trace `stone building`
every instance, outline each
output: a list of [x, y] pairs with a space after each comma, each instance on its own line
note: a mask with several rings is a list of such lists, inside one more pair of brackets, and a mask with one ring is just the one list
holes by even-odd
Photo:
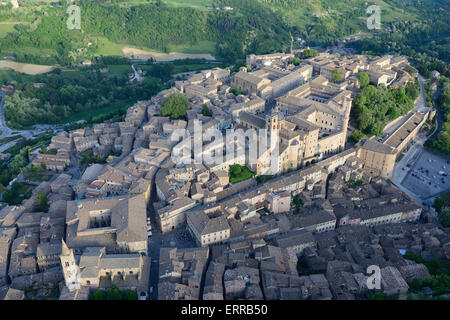
[[384, 178], [390, 178], [394, 169], [396, 159], [397, 155], [397, 151], [392, 147], [386, 144], [384, 144], [372, 139], [370, 139], [363, 143], [363, 145], [358, 149], [357, 154], [358, 158], [364, 163], [364, 168], [372, 174], [380, 176]]
[[72, 248], [99, 247], [105, 247], [111, 251], [147, 253], [146, 208], [145, 195], [142, 194], [134, 197], [119, 197], [96, 200], [85, 200], [69, 201], [67, 204], [66, 223], [67, 227], [66, 239], [68, 246]]

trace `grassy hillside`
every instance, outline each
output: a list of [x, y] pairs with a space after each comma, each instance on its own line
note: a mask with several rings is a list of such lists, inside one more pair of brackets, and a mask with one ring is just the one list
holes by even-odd
[[[234, 63], [250, 52], [265, 53], [289, 47], [290, 40], [289, 31], [296, 37], [304, 39], [309, 46], [328, 46], [337, 44], [339, 38], [363, 31], [381, 43], [379, 37], [389, 38], [391, 42], [408, 42], [406, 46], [422, 52], [432, 45], [440, 59], [449, 59], [448, 25], [442, 26], [443, 21], [448, 21], [449, 3], [443, 0], [373, 0], [369, 1], [353, 0], [159, 0], [76, 1], [82, 7], [82, 30], [68, 30], [65, 25], [67, 17], [65, 10], [67, 4], [65, 0], [60, 2], [42, 1], [25, 2], [25, 7], [14, 10], [0, 8], [0, 55], [16, 55], [19, 60], [27, 62], [73, 64], [96, 55], [121, 55], [123, 46], [128, 46], [161, 52], [212, 53], [221, 59]], [[368, 30], [366, 24], [367, 17], [366, 8], [373, 4], [381, 6], [381, 31]], [[416, 32], [420, 30], [414, 38], [408, 36], [410, 32]], [[389, 51], [390, 47], [385, 47], [378, 50]], [[229, 6], [233, 10], [224, 10]]]

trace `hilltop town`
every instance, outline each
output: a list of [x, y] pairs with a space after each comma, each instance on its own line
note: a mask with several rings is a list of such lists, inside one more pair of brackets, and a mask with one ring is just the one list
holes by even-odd
[[[121, 122], [110, 120], [88, 127], [80, 124], [79, 128], [53, 136], [47, 150], [35, 156], [31, 166], [53, 172], [53, 178], [38, 184], [30, 198], [15, 206], [3, 205], [0, 210], [0, 297], [6, 299], [38, 299], [83, 300], [101, 296], [100, 291], [119, 290], [139, 299], [183, 300], [284, 299], [368, 299], [377, 294], [399, 297], [411, 294], [411, 284], [431, 276], [427, 261], [447, 261], [450, 256], [450, 236], [421, 203], [393, 182], [393, 175], [398, 155], [413, 143], [425, 123], [434, 117], [434, 109], [414, 110], [385, 138], [368, 137], [354, 144], [347, 140], [355, 128], [351, 125], [352, 101], [361, 91], [359, 74], [366, 73], [374, 86], [401, 88], [416, 81], [417, 74], [406, 58], [395, 56], [374, 57], [325, 53], [297, 62], [299, 52], [249, 56], [245, 67], [234, 73], [227, 69], [216, 68], [195, 74], [146, 101], [141, 101], [130, 107]], [[368, 284], [370, 266], [379, 267], [381, 287], [372, 289]], [[264, 139], [252, 134], [264, 132]], [[195, 133], [201, 124], [200, 139]], [[165, 110], [170, 101], [174, 109]]]

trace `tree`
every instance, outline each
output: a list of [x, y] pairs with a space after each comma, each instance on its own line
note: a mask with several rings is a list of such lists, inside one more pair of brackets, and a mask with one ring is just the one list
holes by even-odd
[[237, 176], [242, 173], [242, 169], [240, 165], [233, 165], [230, 167], [230, 171], [232, 175]]
[[332, 82], [338, 83], [339, 82], [343, 80], [343, 78], [338, 69], [334, 69], [331, 74], [331, 78]]
[[124, 293], [124, 300], [138, 300], [138, 296], [136, 292], [129, 289], [127, 289]]
[[46, 212], [48, 209], [49, 205], [47, 196], [45, 192], [41, 190], [40, 190], [36, 193], [35, 202], [35, 210], [38, 212]]
[[207, 116], [212, 116], [212, 114], [210, 110], [206, 104], [203, 104], [202, 109], [202, 115]]
[[106, 300], [106, 294], [104, 290], [95, 290], [90, 296], [90, 300], [96, 300], [101, 301]]
[[362, 132], [358, 130], [354, 130], [356, 131], [353, 131], [348, 140], [351, 142], [356, 143], [363, 139], [365, 136], [366, 135]]
[[450, 210], [447, 210], [443, 212], [439, 215], [439, 220], [443, 226], [447, 228], [450, 227]]
[[303, 203], [301, 199], [299, 194], [293, 197], [293, 202], [295, 206], [298, 209], [296, 210], [300, 209], [303, 205]]
[[370, 79], [368, 74], [365, 72], [360, 72], [358, 76], [360, 84], [360, 88], [364, 88], [365, 87], [370, 83]]
[[300, 64], [301, 60], [299, 57], [296, 57], [294, 58], [292, 63], [296, 66], [298, 66]]
[[122, 294], [118, 287], [114, 285], [107, 291], [106, 296], [106, 300], [122, 300]]
[[408, 83], [405, 88], [406, 94], [413, 100], [414, 100], [419, 96], [420, 92], [420, 85], [417, 81], [414, 83]]
[[388, 300], [388, 298], [387, 294], [383, 293], [376, 293], [371, 296], [370, 300]]
[[409, 287], [410, 285], [410, 290], [413, 292], [419, 292], [422, 288], [422, 284], [420, 280], [416, 278], [414, 278], [410, 284]]
[[244, 93], [244, 92], [238, 89], [232, 88], [230, 88], [229, 92], [234, 94], [236, 96], [245, 94]]
[[434, 201], [432, 206], [437, 212], [441, 212], [442, 208], [446, 205], [446, 200], [440, 197], [436, 197]]
[[8, 204], [12, 203], [12, 202], [14, 199], [14, 194], [9, 190], [5, 190], [2, 194], [2, 202], [8, 203]]
[[318, 55], [318, 51], [314, 49], [308, 48], [309, 49], [305, 49], [302, 53], [302, 55], [301, 55], [303, 59], [305, 59], [317, 56]]
[[178, 119], [184, 117], [189, 107], [189, 103], [188, 98], [180, 93], [175, 93], [168, 96], [163, 102], [161, 108], [161, 114], [164, 116], [169, 116], [173, 119]]
[[26, 158], [21, 154], [17, 154], [11, 162], [10, 167], [11, 172], [14, 174], [18, 174], [21, 170], [22, 168], [27, 166], [28, 162]]

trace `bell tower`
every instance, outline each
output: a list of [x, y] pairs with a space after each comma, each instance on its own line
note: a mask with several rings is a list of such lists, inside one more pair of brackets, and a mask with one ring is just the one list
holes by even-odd
[[274, 130], [280, 130], [281, 128], [281, 119], [280, 112], [278, 106], [275, 106], [272, 110], [270, 115], [267, 115], [266, 118], [266, 129], [269, 133], [270, 132]]
[[267, 160], [270, 164], [270, 167], [266, 173], [267, 174], [275, 175], [279, 173], [280, 168], [279, 146], [280, 142], [279, 133], [283, 119], [278, 107], [279, 106], [275, 106], [272, 110], [270, 114], [266, 116], [266, 130], [269, 137], [269, 141], [270, 145], [268, 149], [269, 152]]
[[80, 289], [80, 270], [76, 262], [72, 248], [70, 250], [63, 239], [62, 241], [62, 252], [60, 256], [60, 259], [63, 271], [65, 282], [68, 289], [72, 291]]

